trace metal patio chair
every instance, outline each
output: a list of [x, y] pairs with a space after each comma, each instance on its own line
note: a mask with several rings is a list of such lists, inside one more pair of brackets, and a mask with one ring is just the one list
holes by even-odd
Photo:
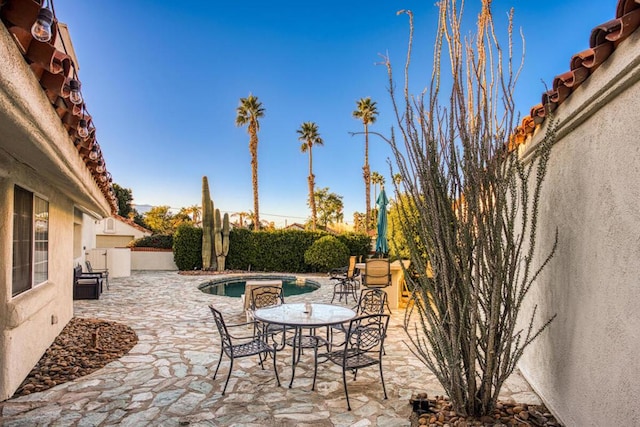
[[251, 336], [235, 336], [229, 333], [228, 328], [246, 327], [254, 322], [249, 322], [231, 325], [226, 325], [221, 312], [210, 305], [209, 306], [215, 320], [216, 324], [221, 340], [220, 356], [218, 362], [213, 378], [215, 381], [224, 353], [230, 358], [230, 366], [222, 393], [224, 396], [233, 368], [234, 359], [251, 356], [258, 355], [261, 368], [264, 369], [263, 360], [263, 355], [271, 354], [273, 358], [275, 378], [279, 387], [280, 383], [276, 365], [276, 348], [269, 345], [263, 334], [255, 334]]
[[[391, 286], [391, 279], [390, 262], [388, 258], [368, 258], [365, 263], [365, 270], [363, 280], [363, 287], [370, 288], [383, 289]], [[391, 312], [387, 299], [385, 303], [387, 309]]]
[[[267, 285], [254, 288], [251, 291], [249, 307], [248, 313], [250, 318], [254, 320], [253, 313], [256, 309], [284, 304], [284, 295], [282, 286], [275, 286]], [[264, 324], [260, 322], [255, 322], [254, 332], [270, 336], [275, 344], [277, 334], [283, 334], [280, 344], [277, 346], [277, 350], [281, 350], [284, 346], [285, 340], [286, 327], [281, 325], [269, 324]]]
[[[342, 367], [343, 382], [348, 410], [351, 410], [349, 399], [346, 375], [348, 370], [354, 373], [354, 382], [357, 378], [357, 370], [372, 366], [378, 366], [385, 400], [387, 396], [384, 380], [382, 365], [383, 347], [389, 320], [389, 314], [374, 314], [358, 317], [350, 321], [347, 331], [347, 336], [344, 348], [324, 354], [319, 354], [317, 358], [323, 358]], [[317, 373], [317, 362], [316, 362], [313, 387], [314, 389]]]
[[[387, 305], [387, 294], [382, 289], [376, 288], [370, 289], [362, 289], [358, 300], [358, 304], [353, 308], [356, 312], [358, 316], [362, 316], [376, 314], [384, 314], [385, 310], [385, 305]], [[348, 324], [338, 324], [332, 326], [330, 342], [332, 346], [340, 346], [344, 345], [344, 342], [340, 344], [334, 344], [333, 333], [336, 330], [342, 332], [346, 337]]]
[[348, 296], [352, 296], [355, 303], [357, 296], [357, 292], [360, 286], [358, 275], [359, 275], [359, 271], [355, 266], [357, 258], [356, 256], [350, 256], [349, 264], [345, 272], [341, 274], [332, 273], [330, 279], [336, 281], [334, 284], [333, 295], [331, 301], [332, 304], [336, 296], [338, 296], [341, 302], [343, 295], [347, 304], [348, 300]]

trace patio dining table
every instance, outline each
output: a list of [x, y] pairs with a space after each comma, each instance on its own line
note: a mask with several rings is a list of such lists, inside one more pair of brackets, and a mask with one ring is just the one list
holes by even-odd
[[316, 352], [320, 341], [326, 341], [319, 337], [311, 334], [307, 335], [302, 334], [303, 329], [313, 329], [330, 326], [347, 322], [356, 317], [356, 312], [349, 308], [337, 305], [317, 303], [288, 303], [275, 306], [257, 309], [254, 313], [255, 319], [261, 322], [289, 327], [294, 330], [294, 335], [287, 343], [293, 347], [292, 366], [292, 373], [289, 388], [292, 387], [295, 374], [295, 369], [299, 358], [295, 355], [303, 348], [314, 348]]

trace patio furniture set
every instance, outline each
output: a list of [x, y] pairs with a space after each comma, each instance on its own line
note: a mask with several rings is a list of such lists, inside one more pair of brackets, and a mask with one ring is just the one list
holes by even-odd
[[[226, 325], [222, 313], [212, 305], [209, 306], [214, 318], [221, 340], [220, 357], [213, 377], [215, 380], [224, 354], [230, 359], [230, 366], [222, 392], [224, 396], [232, 372], [235, 359], [257, 355], [262, 369], [267, 358], [272, 357], [276, 383], [281, 386], [277, 368], [277, 353], [291, 346], [291, 374], [289, 388], [293, 387], [296, 368], [305, 349], [313, 350], [314, 370], [312, 392], [315, 388], [319, 365], [329, 362], [341, 367], [347, 408], [351, 410], [347, 385], [347, 371], [353, 372], [355, 382], [358, 370], [373, 366], [378, 366], [385, 400], [387, 396], [382, 367], [383, 347], [390, 315], [384, 312], [388, 309], [387, 294], [378, 286], [367, 287], [365, 279], [355, 306], [351, 308], [340, 305], [316, 303], [285, 303], [282, 287], [269, 284], [250, 288], [250, 300], [246, 323]], [[356, 299], [354, 280], [355, 257], [344, 276], [335, 276], [336, 284], [333, 298], [347, 299], [349, 295]], [[384, 260], [387, 265], [387, 284], [391, 281], [388, 267], [388, 260]]]
[[108, 290], [109, 287], [109, 274], [108, 269], [93, 269], [90, 261], [86, 261], [87, 272], [83, 272], [81, 265], [74, 266], [73, 277], [73, 300], [84, 299], [98, 299], [104, 290], [104, 285], [106, 284]]

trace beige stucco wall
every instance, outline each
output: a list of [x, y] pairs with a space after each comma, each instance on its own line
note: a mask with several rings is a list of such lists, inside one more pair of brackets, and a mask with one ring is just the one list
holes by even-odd
[[[640, 106], [640, 30], [620, 45], [614, 53], [556, 112], [559, 125], [559, 139], [553, 150], [541, 203], [539, 238], [542, 248], [538, 255], [538, 263], [550, 248], [557, 228], [559, 241], [556, 255], [533, 288], [523, 313], [526, 320], [536, 304], [542, 319], [558, 314], [550, 327], [525, 353], [520, 364], [522, 372], [549, 407], [567, 426], [625, 426], [640, 425], [640, 357], [640, 190], [640, 138], [637, 128]], [[544, 127], [523, 150], [531, 150], [544, 132]]]
[[[110, 214], [110, 206], [83, 162], [35, 76], [24, 60], [4, 26], [0, 24], [0, 401], [9, 398], [73, 314], [72, 287], [72, 269], [74, 261], [74, 247], [81, 239], [73, 224], [77, 222], [74, 207], [97, 218]], [[38, 194], [49, 201], [49, 278], [47, 282], [15, 297], [11, 296], [12, 277], [13, 193], [15, 184]]]
[[173, 259], [173, 251], [147, 251], [131, 250], [131, 270], [166, 270], [173, 271], [178, 269]]
[[109, 248], [126, 246], [131, 240], [140, 238], [153, 234], [150, 232], [145, 232], [122, 221], [115, 217], [111, 217], [109, 218], [104, 218], [100, 221], [96, 221], [95, 229], [96, 239], [95, 247], [100, 248]]
[[[31, 175], [31, 171], [14, 164], [11, 170], [11, 178], [0, 178], [0, 235], [0, 273], [2, 278], [0, 285], [0, 401], [9, 398], [38, 360], [73, 315], [72, 292], [73, 226], [73, 203], [63, 195]], [[13, 188], [16, 183], [24, 188], [35, 192], [49, 200], [49, 281], [13, 298], [11, 294], [12, 279], [11, 274], [12, 260]], [[0, 153], [0, 165], [7, 167], [6, 160]]]

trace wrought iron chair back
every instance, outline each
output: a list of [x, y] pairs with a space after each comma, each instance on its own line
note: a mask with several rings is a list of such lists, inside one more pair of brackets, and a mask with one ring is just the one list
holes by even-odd
[[[385, 338], [389, 320], [389, 315], [385, 314], [369, 314], [371, 315], [360, 316], [350, 321], [347, 331], [346, 341], [343, 349], [330, 352], [318, 357], [325, 357], [330, 361], [342, 367], [343, 375], [343, 382], [348, 409], [351, 410], [346, 379], [346, 370], [354, 371], [354, 380], [356, 380], [358, 370], [366, 367], [378, 365], [385, 399], [387, 399], [387, 395], [382, 368], [382, 358]], [[315, 386], [315, 372], [314, 374], [314, 388]]]
[[[242, 327], [246, 330], [246, 326], [253, 324], [253, 322], [244, 323], [226, 326], [222, 313], [211, 305], [209, 307], [213, 315], [221, 340], [221, 349], [218, 363], [212, 379], [216, 378], [222, 359], [224, 353], [230, 358], [230, 365], [226, 380], [222, 392], [224, 396], [233, 368], [234, 359], [250, 356], [258, 355], [261, 368], [264, 369], [263, 360], [262, 355], [271, 354], [274, 362], [274, 370], [277, 383], [279, 387], [280, 382], [276, 366], [276, 349], [268, 344], [263, 335], [259, 334], [250, 336], [235, 336], [229, 333], [229, 328]], [[234, 340], [240, 341], [234, 345]]]
[[357, 312], [358, 316], [373, 314], [383, 314], [387, 303], [387, 294], [381, 288], [372, 288], [370, 289], [362, 289], [357, 308]]
[[260, 286], [252, 289], [251, 294], [250, 308], [253, 310], [260, 308], [277, 305], [284, 304], [283, 288], [276, 286]]

